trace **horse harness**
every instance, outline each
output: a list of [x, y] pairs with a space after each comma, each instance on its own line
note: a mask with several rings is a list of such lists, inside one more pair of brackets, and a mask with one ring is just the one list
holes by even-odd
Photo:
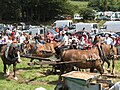
[[9, 52], [11, 45], [14, 45], [12, 44], [8, 44], [5, 51], [5, 58], [9, 61], [13, 62], [17, 60], [19, 58], [15, 56], [13, 57], [12, 58], [9, 54]]

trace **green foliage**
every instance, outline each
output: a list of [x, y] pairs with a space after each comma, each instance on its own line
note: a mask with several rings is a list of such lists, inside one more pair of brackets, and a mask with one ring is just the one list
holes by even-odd
[[[22, 58], [22, 62], [18, 64], [17, 65], [17, 71], [18, 81], [13, 80], [12, 76], [13, 78], [12, 74], [10, 79], [8, 78], [4, 78], [3, 75], [3, 65], [1, 59], [0, 62], [0, 90], [35, 90], [35, 88], [43, 87], [47, 89], [45, 90], [54, 90], [55, 87], [57, 83], [58, 77], [58, 75], [48, 75], [48, 76], [44, 74], [43, 73], [48, 69], [52, 69], [50, 68], [44, 68], [47, 66], [45, 65], [44, 64], [42, 69], [40, 66], [34, 66], [31, 68], [26, 64], [28, 63], [30, 59]], [[120, 61], [118, 60], [117, 60], [115, 65], [116, 73], [119, 77], [120, 74]], [[116, 82], [120, 79], [116, 78], [118, 79], [114, 79], [114, 82]], [[105, 65], [106, 67], [108, 66], [106, 65]]]
[[69, 14], [73, 13], [71, 11], [71, 6], [69, 2], [67, 1], [69, 0], [0, 0], [0, 12], [1, 10], [0, 17], [1, 17], [3, 21], [4, 20], [8, 21], [6, 20], [22, 21], [47, 21], [53, 19], [54, 19], [55, 16], [60, 15]]
[[90, 0], [89, 4], [88, 2], [88, 7], [92, 7], [94, 9], [98, 11], [119, 11], [120, 5], [119, 6], [120, 1], [118, 0]]
[[[46, 72], [47, 69], [52, 69], [50, 68], [45, 68], [45, 67], [49, 67], [45, 65], [44, 67], [44, 68], [40, 68], [40, 66], [35, 66], [31, 68], [26, 64], [28, 63], [30, 59], [22, 58], [22, 62], [18, 64], [17, 65], [17, 73], [18, 81], [13, 80], [13, 76], [12, 76], [13, 74], [11, 73], [11, 76], [8, 78], [4, 78], [3, 75], [3, 65], [1, 59], [0, 62], [0, 88], [1, 86], [0, 90], [35, 90], [35, 88], [43, 87], [47, 90], [54, 90], [55, 86], [56, 86], [58, 78], [58, 75], [50, 75], [48, 76], [42, 73]], [[12, 66], [11, 68], [11, 72], [14, 72], [12, 70]]]
[[[84, 1], [68, 1], [73, 5], [78, 6], [80, 8], [86, 8], [88, 4], [88, 2]], [[78, 9], [77, 7], [76, 11]]]
[[80, 16], [82, 16], [84, 20], [93, 20], [95, 17], [95, 11], [94, 13], [93, 9], [89, 8], [82, 8], [79, 10]]
[[88, 0], [70, 0], [73, 1], [90, 1]]

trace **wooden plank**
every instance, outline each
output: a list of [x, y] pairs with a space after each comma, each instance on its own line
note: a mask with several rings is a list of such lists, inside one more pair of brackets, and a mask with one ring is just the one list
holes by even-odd
[[72, 61], [62, 62], [58, 61], [60, 62], [52, 61], [50, 62], [40, 62], [40, 64], [44, 63], [45, 65], [45, 63], [50, 65], [54, 65], [67, 64], [72, 64], [70, 63], [75, 64], [80, 62], [82, 61]]
[[120, 78], [120, 76], [116, 75], [108, 74], [102, 74], [102, 76], [105, 76], [111, 78]]
[[67, 64], [72, 64], [70, 63], [75, 64], [80, 62], [82, 61], [72, 61], [62, 62], [58, 61], [60, 62], [56, 61], [43, 61], [39, 62], [34, 62], [36, 66], [37, 65], [46, 65], [44, 64], [54, 65]]
[[51, 61], [50, 58], [46, 58], [33, 56], [23, 55], [20, 56], [26, 58], [37, 59], [42, 60]]

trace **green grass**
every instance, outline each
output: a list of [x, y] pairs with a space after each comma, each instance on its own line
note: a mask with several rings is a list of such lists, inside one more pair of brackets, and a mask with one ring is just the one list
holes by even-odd
[[[18, 81], [13, 80], [13, 79], [12, 75], [9, 79], [9, 76], [8, 78], [4, 78], [3, 75], [3, 65], [1, 61], [0, 59], [0, 61], [1, 65], [0, 63], [0, 90], [34, 90], [35, 88], [42, 87], [46, 88], [48, 90], [54, 90], [55, 87], [58, 79], [58, 75], [51, 75], [47, 76], [43, 73], [49, 68], [40, 68], [40, 66], [35, 66], [31, 68], [27, 64], [29, 61], [29, 59], [22, 59], [23, 61], [19, 64], [17, 66], [17, 73]], [[12, 70], [12, 67], [11, 68]]]
[[88, 3], [89, 2], [81, 1], [69, 1], [71, 4], [79, 6], [81, 8], [87, 7]]
[[[58, 77], [58, 75], [45, 75], [44, 72], [48, 69], [52, 69], [50, 68], [45, 68], [48, 66], [43, 66], [43, 68], [40, 68], [40, 66], [33, 66], [31, 69], [27, 64], [29, 61], [29, 59], [22, 58], [22, 62], [21, 63], [17, 65], [17, 75], [19, 80], [17, 81], [14, 80], [12, 76], [8, 78], [4, 78], [3, 75], [3, 65], [0, 59], [0, 90], [34, 90], [35, 88], [42, 87], [46, 88], [46, 90], [54, 90], [55, 87], [57, 83]], [[120, 74], [120, 61], [117, 61], [116, 64], [116, 72], [119, 76]], [[119, 80], [119, 79], [115, 80], [113, 81], [115, 82]], [[12, 67], [11, 68], [12, 70]]]

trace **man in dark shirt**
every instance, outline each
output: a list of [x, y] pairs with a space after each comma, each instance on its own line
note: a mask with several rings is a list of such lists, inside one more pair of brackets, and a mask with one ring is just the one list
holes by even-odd
[[40, 38], [37, 32], [35, 38], [34, 36], [35, 42], [37, 45], [38, 43]]

